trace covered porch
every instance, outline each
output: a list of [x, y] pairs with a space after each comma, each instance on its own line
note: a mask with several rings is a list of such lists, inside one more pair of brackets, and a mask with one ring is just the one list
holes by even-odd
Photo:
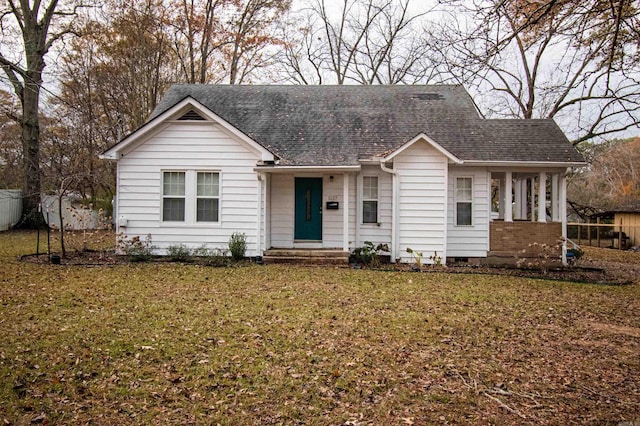
[[[566, 259], [566, 168], [558, 169], [529, 170], [523, 169], [504, 169], [491, 171], [492, 187], [492, 219], [490, 225], [490, 241], [488, 259], [489, 263], [512, 263], [514, 258], [537, 258], [541, 256], [541, 247], [549, 248], [550, 253], [564, 263]], [[553, 247], [559, 247], [556, 251]]]
[[350, 243], [354, 240], [356, 227], [355, 220], [357, 208], [354, 198], [359, 167], [280, 167], [274, 168], [256, 168], [261, 183], [260, 206], [262, 212], [259, 227], [265, 261], [283, 262], [291, 258], [305, 258], [322, 263], [347, 263], [350, 250]]

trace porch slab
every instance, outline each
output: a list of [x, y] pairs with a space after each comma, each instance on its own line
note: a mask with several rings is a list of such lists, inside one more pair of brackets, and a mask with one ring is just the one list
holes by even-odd
[[350, 253], [339, 249], [301, 249], [279, 248], [272, 248], [264, 252], [263, 258], [264, 264], [274, 264], [279, 263], [313, 265], [321, 265], [348, 266]]

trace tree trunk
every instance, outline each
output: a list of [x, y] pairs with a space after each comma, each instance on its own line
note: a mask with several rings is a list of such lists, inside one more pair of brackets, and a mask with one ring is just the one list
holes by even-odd
[[36, 78], [34, 82], [27, 82], [24, 92], [22, 105], [23, 109], [22, 126], [23, 164], [23, 214], [26, 220], [24, 226], [30, 228], [39, 227], [43, 225], [42, 215], [38, 211], [38, 207], [40, 203], [41, 182], [40, 169], [40, 142], [39, 109], [38, 105], [39, 101], [39, 90]]

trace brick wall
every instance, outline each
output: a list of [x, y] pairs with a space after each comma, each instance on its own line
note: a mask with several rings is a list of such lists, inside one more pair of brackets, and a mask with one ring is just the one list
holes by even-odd
[[558, 244], [562, 235], [562, 223], [544, 223], [525, 221], [506, 222], [502, 221], [492, 221], [490, 225], [490, 251], [495, 252], [505, 252], [516, 253], [520, 252], [524, 249], [528, 251], [533, 251], [529, 244], [536, 243], [554, 246]]

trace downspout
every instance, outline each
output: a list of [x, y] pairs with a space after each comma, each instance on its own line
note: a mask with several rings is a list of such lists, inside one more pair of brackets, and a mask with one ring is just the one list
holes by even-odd
[[561, 175], [559, 192], [560, 198], [560, 209], [560, 216], [562, 224], [562, 264], [567, 267], [567, 209], [566, 205], [567, 203], [566, 199], [567, 193], [567, 177], [568, 169], [566, 169], [564, 174]]
[[380, 166], [382, 171], [392, 174], [392, 225], [391, 248], [391, 262], [395, 264], [397, 257], [397, 228], [396, 224], [397, 220], [397, 208], [398, 200], [397, 202], [398, 192], [398, 176], [397, 172], [393, 169], [387, 167], [383, 159], [381, 157], [380, 162]]

